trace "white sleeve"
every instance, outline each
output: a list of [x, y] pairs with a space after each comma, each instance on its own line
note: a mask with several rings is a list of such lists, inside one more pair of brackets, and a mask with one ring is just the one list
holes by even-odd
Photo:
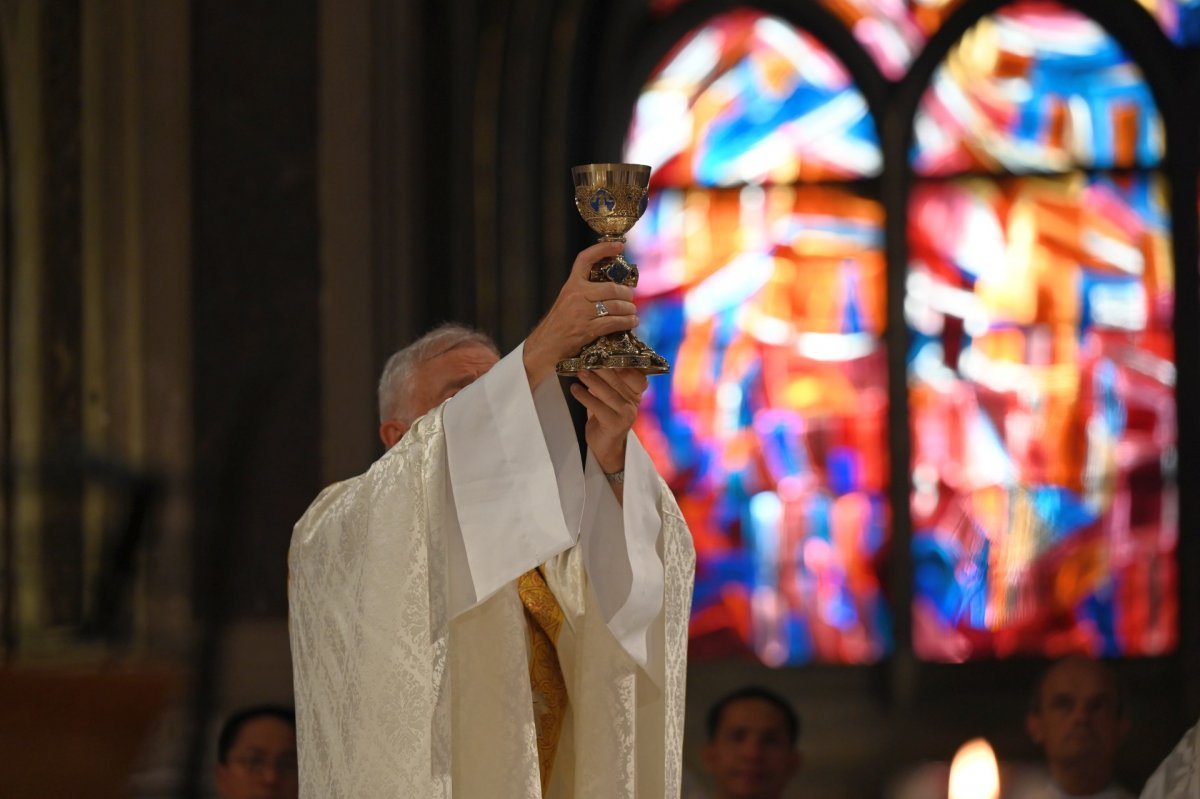
[[444, 417], [452, 508], [447, 541], [451, 587], [450, 612], [452, 617], [486, 598], [518, 576], [581, 541], [585, 566], [606, 624], [633, 659], [645, 666], [650, 625], [662, 610], [663, 566], [657, 548], [662, 523], [657, 505], [659, 478], [642, 446], [631, 433], [627, 447], [623, 504], [618, 503], [593, 456], [588, 455], [586, 472], [582, 465], [573, 424], [556, 376], [550, 376], [530, 392], [524, 368], [523, 344], [445, 404]]
[[[573, 545], [578, 537], [582, 499], [582, 469], [565, 402], [560, 402], [563, 418], [542, 419], [529, 389], [522, 358], [523, 346], [511, 352], [487, 373], [446, 402], [443, 414], [451, 497], [458, 524], [471, 595], [466, 608], [457, 597], [449, 609], [453, 616], [486, 599], [514, 578]], [[578, 487], [572, 490], [570, 449], [574, 447], [573, 470], [579, 473]], [[456, 570], [454, 552], [456, 545], [448, 546], [452, 576]], [[555, 491], [561, 471], [569, 490]], [[558, 392], [557, 384], [549, 380], [541, 386]]]
[[659, 542], [662, 523], [658, 501], [660, 479], [649, 457], [635, 435], [631, 433], [627, 441], [624, 469], [625, 477], [622, 503], [618, 503], [598, 463], [590, 453], [587, 460], [585, 522], [581, 538], [584, 565], [604, 620], [613, 634], [634, 660], [643, 666], [647, 665], [652, 644], [649, 630], [662, 609], [664, 578]]

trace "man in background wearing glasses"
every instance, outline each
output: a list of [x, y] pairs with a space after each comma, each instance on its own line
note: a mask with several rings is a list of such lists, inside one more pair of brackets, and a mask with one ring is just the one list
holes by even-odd
[[223, 799], [296, 799], [298, 795], [297, 758], [294, 711], [283, 706], [263, 705], [247, 708], [235, 713], [225, 721], [218, 738], [217, 764], [215, 776], [218, 795]]

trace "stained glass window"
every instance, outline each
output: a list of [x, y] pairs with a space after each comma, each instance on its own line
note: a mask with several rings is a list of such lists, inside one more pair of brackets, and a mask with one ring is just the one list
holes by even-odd
[[1121, 47], [1104, 29], [1082, 14], [1065, 11], [1055, 3], [1023, 2], [1006, 7], [972, 27], [936, 71], [919, 108], [914, 126], [913, 168], [922, 175], [946, 175], [977, 171], [1060, 172], [1073, 168], [1151, 167], [1161, 160], [1163, 149], [1162, 125], [1147, 83]]
[[891, 648], [890, 622], [879, 584], [889, 533], [886, 447], [887, 377], [884, 347], [885, 274], [882, 241], [883, 213], [873, 180], [882, 163], [874, 122], [842, 64], [813, 37], [771, 16], [737, 11], [714, 19], [679, 43], [646, 85], [637, 106], [624, 156], [654, 168], [648, 211], [629, 236], [629, 250], [639, 265], [640, 336], [674, 364], [671, 376], [651, 378], [637, 432], [674, 490], [696, 539], [697, 569], [691, 633], [692, 656], [751, 655], [770, 665], [876, 661]]
[[1047, 2], [1018, 2], [975, 24], [937, 70], [915, 121], [914, 169], [929, 177], [916, 182], [910, 195], [905, 315], [912, 342], [908, 366], [913, 489], [914, 647], [921, 658], [952, 661], [1017, 654], [1055, 655], [1080, 648], [1098, 655], [1150, 655], [1168, 652], [1176, 643], [1175, 555], [1177, 528], [1175, 381], [1173, 328], [1174, 280], [1165, 183], [1157, 171], [1163, 151], [1161, 121], [1140, 72], [1106, 31], [1078, 12]]
[[[877, 124], [840, 60], [816, 38], [781, 19], [748, 9], [718, 16], [679, 42], [646, 84], [635, 111], [624, 158], [654, 166], [649, 211], [630, 234], [630, 252], [641, 263], [641, 334], [676, 367], [670, 377], [652, 379], [637, 430], [679, 498], [697, 542], [698, 568], [691, 636], [693, 656], [751, 655], [768, 664], [874, 661], [891, 650], [890, 616], [880, 591], [889, 542], [886, 336], [908, 333], [908, 427], [899, 432], [909, 444], [912, 595], [892, 600], [911, 603], [913, 648], [922, 659], [945, 661], [1085, 651], [1114, 657], [1171, 652], [1178, 638], [1174, 284], [1163, 123], [1145, 77], [1113, 35], [1075, 6], [1049, 0], [1016, 0], [975, 21], [935, 70], [912, 121], [906, 268], [902, 319], [888, 323]], [[891, 80], [908, 81], [911, 64], [965, 0], [820, 0]], [[1140, 4], [1178, 46], [1200, 46], [1200, 0], [1123, 0], [1135, 15]], [[652, 0], [651, 13], [670, 16], [687, 0]]]

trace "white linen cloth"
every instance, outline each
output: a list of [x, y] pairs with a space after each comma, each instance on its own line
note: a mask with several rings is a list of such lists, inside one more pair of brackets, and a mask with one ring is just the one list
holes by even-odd
[[617, 502], [592, 455], [582, 467], [574, 431], [555, 377], [529, 392], [519, 347], [473, 384], [423, 418], [365, 474], [325, 489], [295, 527], [289, 559], [289, 605], [302, 797], [361, 799], [412, 797], [540, 797], [541, 792], [528, 664], [527, 629], [515, 579], [540, 564], [566, 618], [557, 648], [570, 697], [547, 797], [677, 797], [680, 783], [687, 631], [694, 563], [691, 539], [675, 501], [632, 433], [627, 442], [623, 506]]

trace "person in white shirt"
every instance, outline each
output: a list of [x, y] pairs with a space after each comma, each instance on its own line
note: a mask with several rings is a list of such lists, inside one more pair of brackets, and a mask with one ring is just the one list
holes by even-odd
[[435, 331], [394, 356], [380, 382], [381, 437], [389, 449], [365, 474], [325, 489], [296, 525], [289, 557], [289, 618], [294, 669], [301, 796], [310, 799], [472, 799], [476, 797], [678, 797], [680, 788], [687, 629], [694, 563], [691, 538], [678, 507], [631, 429], [647, 378], [633, 369], [584, 372], [569, 394], [587, 409], [584, 462], [554, 365], [602, 334], [631, 330], [638, 322], [629, 286], [587, 280], [592, 264], [621, 252], [621, 244], [598, 244], [580, 253], [551, 310], [518, 348], [503, 359], [487, 338], [459, 327]]

